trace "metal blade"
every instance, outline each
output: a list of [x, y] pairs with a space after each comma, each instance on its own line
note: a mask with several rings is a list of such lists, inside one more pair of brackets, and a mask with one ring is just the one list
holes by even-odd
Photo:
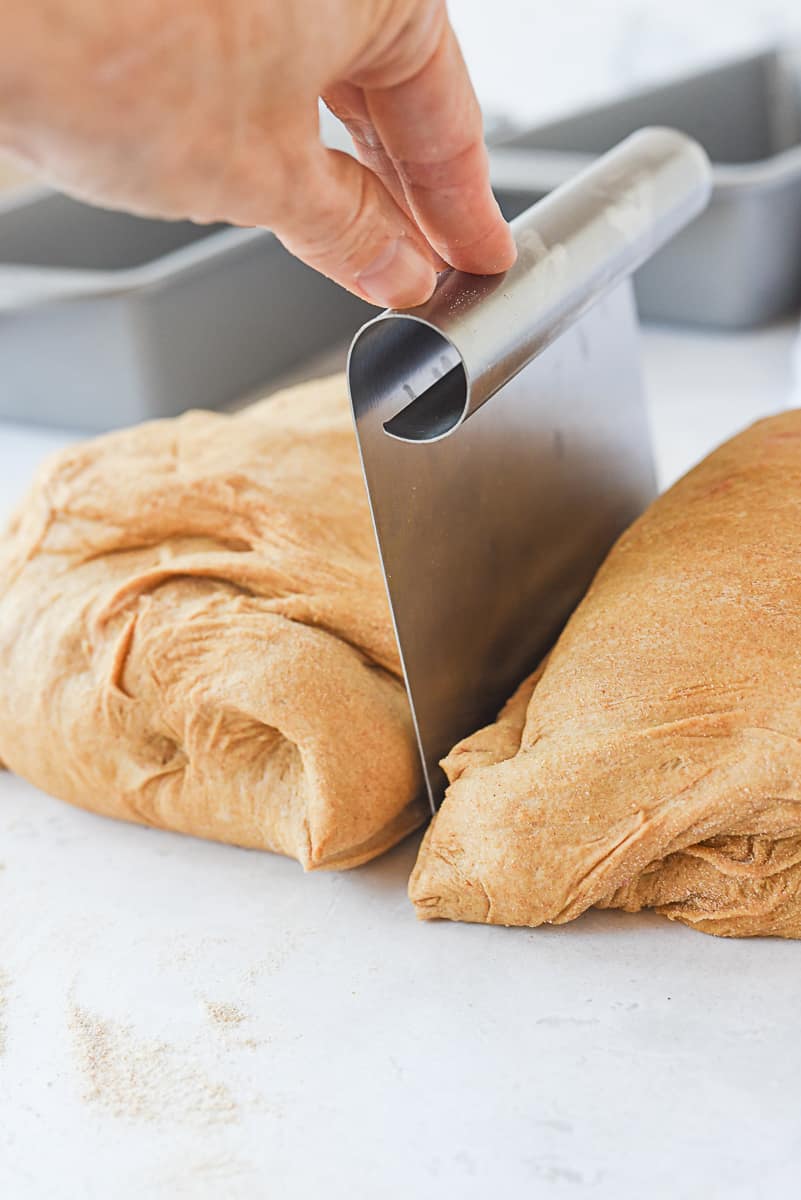
[[404, 670], [433, 805], [441, 800], [446, 782], [438, 762], [462, 736], [495, 718], [499, 708], [552, 643], [615, 537], [651, 501], [655, 488], [636, 348], [636, 319], [628, 285], [624, 285], [520, 373], [451, 438], [427, 443], [398, 442], [386, 436], [383, 426], [397, 411], [389, 400], [360, 413], [358, 420], [364, 467]]
[[518, 262], [505, 276], [480, 279], [454, 274], [444, 279], [431, 302], [417, 311], [379, 316], [356, 336], [349, 359], [349, 385], [366, 484], [432, 807], [441, 800], [446, 782], [438, 762], [460, 738], [494, 718], [500, 706], [552, 643], [617, 534], [651, 501], [655, 488], [637, 347], [637, 323], [628, 274], [703, 207], [709, 190], [708, 165], [696, 143], [671, 131], [653, 130], [630, 139], [576, 180], [516, 219]]

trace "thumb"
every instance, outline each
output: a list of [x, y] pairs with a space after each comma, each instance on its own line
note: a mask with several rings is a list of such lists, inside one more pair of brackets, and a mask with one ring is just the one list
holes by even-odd
[[435, 255], [421, 233], [374, 174], [349, 155], [316, 144], [298, 175], [290, 204], [285, 204], [270, 225], [273, 231], [293, 254], [362, 298], [382, 308], [412, 307], [424, 303], [431, 295], [436, 284]]

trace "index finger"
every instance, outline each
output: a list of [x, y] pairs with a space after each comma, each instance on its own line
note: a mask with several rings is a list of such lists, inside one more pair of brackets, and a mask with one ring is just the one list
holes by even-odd
[[370, 116], [402, 183], [410, 210], [422, 231], [443, 258], [459, 270], [488, 275], [508, 269], [517, 257], [514, 241], [491, 190], [481, 112], [456, 37], [448, 21], [432, 54], [415, 76], [383, 88], [371, 80], [372, 86], [364, 92]]

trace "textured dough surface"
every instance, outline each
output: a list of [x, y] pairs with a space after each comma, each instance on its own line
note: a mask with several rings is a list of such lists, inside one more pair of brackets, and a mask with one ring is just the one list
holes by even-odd
[[523, 684], [496, 722], [454, 748], [445, 765], [452, 786], [422, 845], [409, 888], [419, 916], [529, 926], [570, 921], [592, 905], [636, 911], [648, 907], [713, 934], [801, 937], [801, 410], [764, 420], [720, 448], [655, 503], [618, 541], [540, 672]]
[[197, 412], [104, 436], [57, 455], [41, 471], [0, 544], [0, 761], [51, 794], [99, 813], [295, 857], [307, 868], [352, 866], [387, 849], [426, 818], [416, 748], [367, 507], [344, 382], [339, 376], [280, 394], [234, 416]]

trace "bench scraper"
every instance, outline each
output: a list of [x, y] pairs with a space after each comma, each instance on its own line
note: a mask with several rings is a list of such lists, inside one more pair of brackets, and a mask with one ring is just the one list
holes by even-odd
[[671, 129], [645, 129], [629, 138], [581, 174], [520, 215], [512, 224], [519, 259], [504, 276], [478, 277], [452, 271], [443, 275], [431, 300], [419, 308], [385, 312], [359, 330], [348, 354], [349, 387], [365, 480], [432, 809], [442, 800], [446, 780], [438, 763], [459, 739], [487, 723], [551, 645], [615, 538], [649, 503], [656, 491], [639, 361], [638, 328], [629, 275], [704, 208], [710, 189], [709, 165], [701, 146]]

